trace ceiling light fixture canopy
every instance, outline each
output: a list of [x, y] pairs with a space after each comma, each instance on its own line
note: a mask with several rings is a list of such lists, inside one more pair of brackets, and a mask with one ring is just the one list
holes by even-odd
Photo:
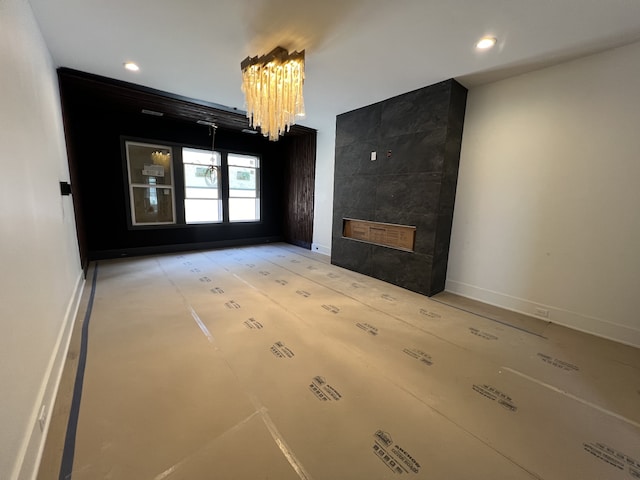
[[245, 95], [245, 103], [247, 115], [253, 128], [260, 127], [261, 133], [270, 140], [277, 141], [280, 135], [289, 130], [291, 125], [295, 124], [295, 117], [305, 115], [303, 94], [305, 51], [289, 53], [285, 48], [277, 47], [265, 55], [247, 58], [241, 62], [242, 78], [242, 90]]

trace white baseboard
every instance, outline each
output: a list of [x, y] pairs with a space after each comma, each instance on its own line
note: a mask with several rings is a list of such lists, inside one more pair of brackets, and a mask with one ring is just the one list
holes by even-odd
[[331, 255], [331, 251], [330, 247], [314, 243], [312, 243], [312, 247], [311, 249], [313, 252], [323, 254], [329, 256]]
[[[640, 347], [640, 329], [633, 328], [549, 305], [542, 304], [504, 294], [454, 280], [447, 280], [445, 289], [449, 292], [488, 304], [547, 321], [583, 332], [635, 347]], [[549, 311], [549, 318], [544, 318], [539, 316], [534, 313], [539, 308]]]
[[[85, 284], [85, 280], [82, 272], [80, 272], [71, 298], [68, 303], [62, 327], [59, 333], [54, 350], [50, 359], [48, 366], [31, 419], [32, 430], [23, 446], [21, 458], [17, 463], [12, 478], [16, 480], [35, 480], [37, 476], [53, 411], [55, 401], [58, 391], [62, 375], [74, 325]], [[42, 405], [46, 405], [46, 418], [44, 427], [41, 431], [38, 419]]]

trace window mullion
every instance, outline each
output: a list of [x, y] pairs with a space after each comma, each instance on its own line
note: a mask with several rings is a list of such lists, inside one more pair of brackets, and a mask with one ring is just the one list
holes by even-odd
[[221, 196], [223, 208], [223, 222], [228, 224], [229, 220], [229, 176], [228, 165], [227, 152], [221, 152]]

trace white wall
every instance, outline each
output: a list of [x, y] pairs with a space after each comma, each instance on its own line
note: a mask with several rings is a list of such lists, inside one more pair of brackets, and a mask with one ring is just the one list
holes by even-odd
[[468, 97], [446, 290], [533, 315], [536, 307], [548, 310], [552, 321], [640, 347], [640, 165], [640, 42], [631, 45], [498, 82], [471, 89]]
[[312, 251], [330, 256], [332, 235], [333, 197], [335, 152], [335, 115], [332, 124], [326, 123], [325, 127], [318, 130], [317, 138], [315, 184], [314, 201], [314, 222]]
[[27, 0], [0, 0], [0, 208], [0, 264], [2, 268], [0, 279], [0, 479], [31, 478], [45, 436], [35, 424], [40, 405], [45, 402], [50, 413], [68, 338], [69, 327], [77, 309], [77, 299], [83, 283], [76, 238], [72, 199], [60, 196], [59, 181], [69, 181], [56, 72]]

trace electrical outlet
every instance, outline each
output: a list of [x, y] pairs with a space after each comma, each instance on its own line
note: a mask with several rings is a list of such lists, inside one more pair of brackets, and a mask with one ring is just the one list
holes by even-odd
[[42, 405], [38, 416], [38, 421], [40, 428], [41, 432], [44, 432], [45, 427], [47, 418], [47, 410], [46, 405]]
[[549, 310], [537, 307], [536, 307], [534, 311], [534, 314], [539, 317], [544, 318], [549, 318]]

